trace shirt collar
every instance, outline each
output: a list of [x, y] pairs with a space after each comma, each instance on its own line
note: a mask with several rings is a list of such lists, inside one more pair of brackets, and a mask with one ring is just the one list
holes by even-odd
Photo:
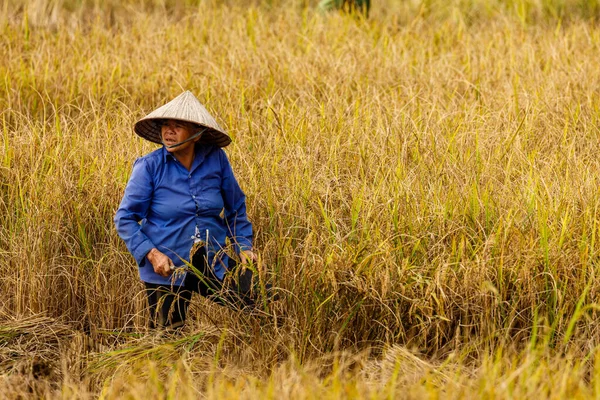
[[[214, 146], [210, 145], [195, 145], [195, 157], [194, 161], [192, 165], [192, 171], [203, 162], [206, 155], [212, 150]], [[170, 160], [175, 160], [175, 158], [172, 154], [168, 152], [165, 146], [163, 144], [162, 148], [163, 158], [164, 163]]]
[[165, 146], [163, 145], [161, 149], [163, 157], [163, 160], [165, 164], [169, 159], [174, 159], [174, 156], [167, 151]]

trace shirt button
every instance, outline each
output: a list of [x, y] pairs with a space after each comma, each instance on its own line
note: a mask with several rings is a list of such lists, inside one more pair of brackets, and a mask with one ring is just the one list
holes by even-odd
[[188, 178], [191, 179], [191, 175], [188, 175]]
[[192, 198], [195, 199], [197, 197], [194, 195], [192, 195]]

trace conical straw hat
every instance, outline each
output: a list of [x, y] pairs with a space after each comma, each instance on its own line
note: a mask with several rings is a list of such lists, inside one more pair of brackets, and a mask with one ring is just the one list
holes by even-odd
[[186, 91], [166, 104], [158, 108], [137, 122], [134, 127], [135, 133], [143, 138], [155, 143], [162, 144], [159, 120], [170, 119], [191, 122], [199, 125], [208, 129], [202, 135], [198, 143], [213, 144], [220, 147], [224, 147], [231, 143], [231, 139], [224, 131], [201, 103], [190, 91]]

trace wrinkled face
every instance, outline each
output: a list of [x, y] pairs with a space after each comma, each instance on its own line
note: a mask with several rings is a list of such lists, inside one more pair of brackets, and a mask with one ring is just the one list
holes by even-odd
[[[173, 145], [184, 141], [193, 135], [198, 132], [198, 127], [191, 123], [169, 119], [161, 121], [160, 125], [161, 127], [161, 136], [163, 143], [167, 146]], [[169, 153], [183, 152], [189, 150], [189, 148], [194, 146], [195, 142], [200, 139], [197, 138], [174, 148], [166, 148]]]

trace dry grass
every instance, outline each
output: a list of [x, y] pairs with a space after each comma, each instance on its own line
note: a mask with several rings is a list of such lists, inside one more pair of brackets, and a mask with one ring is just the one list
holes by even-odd
[[[233, 1], [92, 1], [38, 0], [4, 2], [0, 8], [0, 255], [0, 384], [9, 398], [34, 393], [44, 397], [215, 398], [511, 397], [586, 397], [599, 394], [598, 341], [598, 255], [600, 72], [599, 4], [595, 1], [512, 0], [374, 2], [370, 20], [316, 12], [312, 2], [288, 0], [237, 4]], [[227, 129], [235, 141], [227, 150], [247, 198], [262, 262], [285, 295], [272, 311], [284, 319], [281, 327], [270, 318], [232, 312], [198, 299], [192, 310], [193, 323], [177, 338], [145, 331], [144, 300], [134, 263], [111, 224], [134, 158], [156, 148], [132, 135], [132, 124], [140, 116], [186, 89], [192, 90]]]

